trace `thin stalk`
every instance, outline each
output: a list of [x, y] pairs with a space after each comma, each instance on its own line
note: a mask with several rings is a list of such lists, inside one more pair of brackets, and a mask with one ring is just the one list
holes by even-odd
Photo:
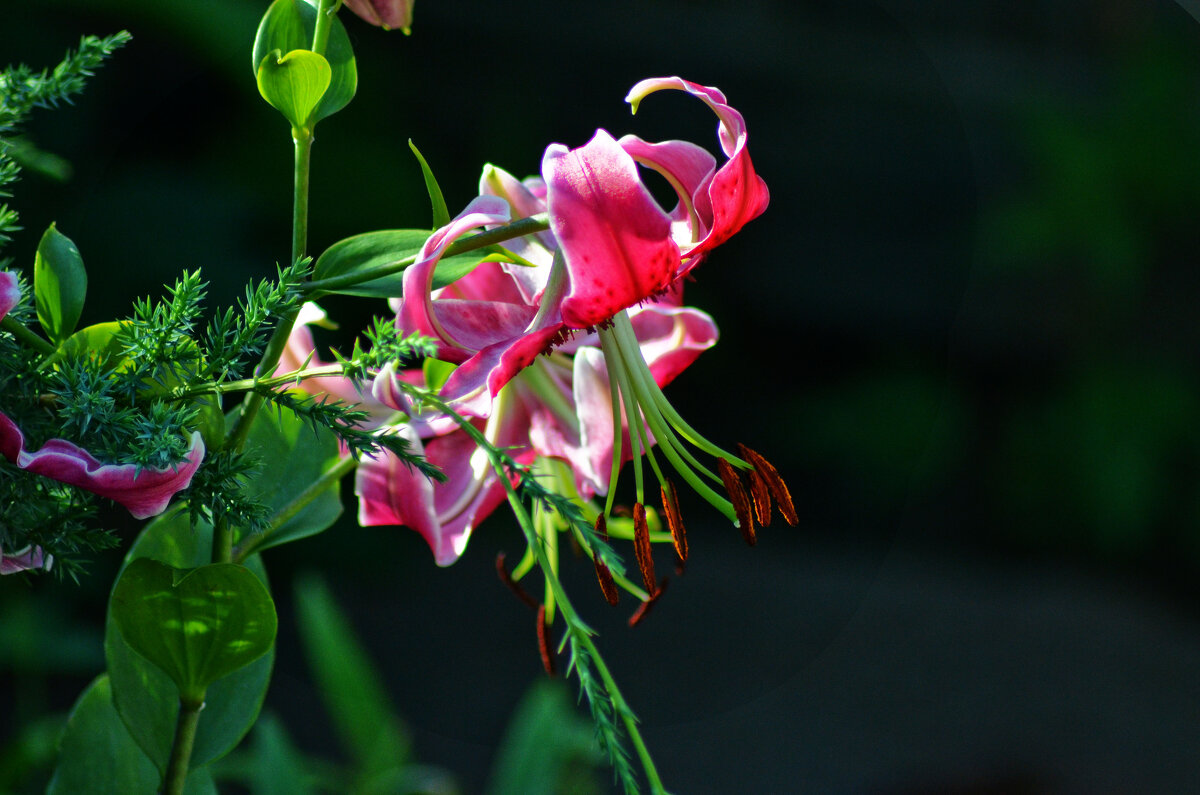
[[176, 728], [167, 769], [164, 778], [163, 795], [183, 795], [189, 769], [189, 765], [199, 720], [199, 714], [204, 705], [202, 697], [198, 702], [191, 702], [181, 699]]
[[332, 26], [332, 21], [342, 0], [320, 0], [315, 23], [312, 51], [324, 56]]
[[56, 347], [11, 317], [4, 317], [0, 322], [0, 328], [10, 333], [21, 343], [38, 351], [43, 354], [51, 354], [56, 351]]

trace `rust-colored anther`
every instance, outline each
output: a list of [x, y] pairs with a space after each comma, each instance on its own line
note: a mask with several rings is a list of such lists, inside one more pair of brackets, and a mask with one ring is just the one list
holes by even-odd
[[739, 453], [743, 459], [752, 464], [756, 472], [767, 484], [773, 496], [781, 514], [790, 526], [798, 525], [798, 517], [787, 485], [779, 475], [775, 467], [760, 454], [742, 444], [738, 444]]
[[763, 527], [770, 526], [772, 518], [772, 505], [770, 489], [764, 478], [755, 469], [745, 470], [745, 474], [749, 481], [749, 492], [758, 524]]
[[[600, 587], [607, 602], [615, 607], [619, 601], [619, 593], [610, 570], [601, 557], [597, 550], [593, 550], [593, 561]], [[604, 541], [608, 540], [604, 515], [600, 514], [597, 518], [595, 528], [596, 535]]]
[[538, 606], [537, 617], [537, 635], [539, 651], [544, 668], [548, 676], [554, 676], [555, 672], [554, 660], [549, 641], [548, 633], [549, 629], [546, 622], [546, 612], [545, 605], [543, 604]]
[[496, 569], [499, 579], [523, 602], [532, 609], [538, 609], [538, 602], [531, 597], [511, 576], [505, 566], [505, 560], [506, 556], [504, 552], [498, 552], [496, 559]]
[[750, 500], [737, 470], [725, 458], [718, 458], [718, 471], [736, 513], [740, 529], [747, 544], [752, 546], [756, 544], [756, 535]]
[[656, 591], [656, 584], [649, 532], [644, 506], [640, 503], [635, 503], [633, 513], [635, 531], [634, 540], [634, 547], [635, 555], [647, 592], [653, 596]]
[[688, 551], [685, 528], [678, 506], [677, 492], [673, 482], [667, 480], [660, 486], [660, 490], [664, 512], [674, 545], [679, 562], [686, 561]]
[[668, 578], [663, 578], [656, 589], [649, 598], [641, 603], [635, 612], [628, 620], [628, 626], [633, 627], [639, 624], [648, 614], [650, 610], [662, 595], [665, 591], [668, 582]]

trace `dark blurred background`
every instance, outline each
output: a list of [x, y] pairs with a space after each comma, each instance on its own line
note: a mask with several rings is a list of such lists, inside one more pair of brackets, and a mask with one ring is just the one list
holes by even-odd
[[[771, 208], [699, 269], [687, 299], [717, 317], [724, 337], [667, 391], [684, 416], [722, 445], [742, 441], [768, 455], [790, 482], [803, 522], [763, 531], [754, 550], [698, 500], [686, 504], [693, 556], [648, 620], [633, 631], [603, 602], [584, 560], [567, 577], [642, 724], [665, 781], [674, 792], [1182, 792], [1200, 789], [1200, 372], [1200, 269], [1200, 25], [1181, 1], [906, 2], [777, 0], [574, 3], [421, 0], [410, 37], [378, 31], [343, 13], [358, 56], [359, 97], [318, 129], [312, 188], [312, 252], [359, 231], [428, 224], [428, 201], [405, 140], [412, 137], [437, 173], [453, 213], [472, 197], [483, 162], [531, 175], [549, 142], [582, 145], [597, 127], [657, 140], [679, 136], [716, 149], [712, 114], [685, 96], [654, 95], [633, 118], [621, 98], [641, 77], [676, 74], [721, 88], [747, 119], [753, 160], [772, 190]], [[51, 0], [3, 5], [2, 60], [50, 66], [83, 34], [131, 30], [135, 41], [103, 69], [74, 107], [36, 117], [29, 140], [70, 163], [62, 182], [27, 172], [14, 199], [26, 229], [7, 250], [28, 268], [38, 236], [52, 220], [78, 244], [92, 275], [85, 323], [108, 319], [188, 268], [203, 267], [214, 304], [225, 305], [288, 256], [291, 158], [288, 129], [254, 89], [249, 50], [264, 3], [245, 1]], [[479, 530], [460, 564], [437, 570], [421, 539], [407, 530], [356, 527], [350, 500], [343, 521], [322, 535], [266, 553], [281, 611], [279, 655], [268, 704], [305, 750], [334, 753], [290, 621], [289, 585], [296, 573], [320, 569], [354, 619], [425, 762], [451, 769], [466, 792], [482, 791], [507, 714], [540, 671], [531, 615], [495, 581], [495, 551], [521, 552], [519, 534], [501, 513]], [[99, 625], [119, 554], [110, 552], [78, 587], [49, 579], [0, 581], [4, 732], [68, 705], [102, 663]], [[330, 299], [326, 308], [349, 329], [385, 304]]]

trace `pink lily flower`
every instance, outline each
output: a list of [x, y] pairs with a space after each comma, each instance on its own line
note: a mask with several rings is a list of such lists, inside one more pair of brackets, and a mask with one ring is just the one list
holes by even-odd
[[22, 571], [43, 569], [47, 571], [51, 569], [53, 562], [53, 556], [45, 554], [42, 548], [28, 545], [22, 549], [9, 553], [0, 552], [0, 575], [7, 575]]
[[17, 282], [16, 274], [9, 271], [0, 271], [0, 319], [7, 315], [17, 303], [20, 297], [20, 293]]
[[406, 35], [410, 34], [413, 11], [414, 0], [343, 0], [345, 6], [364, 20], [373, 25], [380, 26], [386, 30], [399, 29]]
[[[8, 416], [0, 412], [0, 454], [21, 469], [61, 482], [76, 486], [113, 500], [127, 508], [134, 517], [140, 519], [156, 515], [164, 510], [174, 494], [188, 486], [205, 453], [205, 447], [199, 431], [193, 432], [186, 461], [173, 469], [139, 468], [134, 464], [123, 465], [105, 464], [72, 442], [60, 439], [50, 439], [36, 452], [26, 451], [22, 432]], [[0, 271], [0, 320], [15, 306], [20, 295], [14, 274]]]
[[23, 434], [9, 417], [0, 412], [0, 454], [21, 469], [61, 482], [78, 487], [113, 500], [128, 509], [134, 518], [144, 519], [161, 513], [176, 493], [187, 487], [204, 457], [205, 447], [199, 430], [192, 433], [187, 460], [173, 468], [139, 468], [133, 464], [117, 465], [103, 463], [74, 443], [60, 439], [50, 439], [36, 452], [25, 451]]

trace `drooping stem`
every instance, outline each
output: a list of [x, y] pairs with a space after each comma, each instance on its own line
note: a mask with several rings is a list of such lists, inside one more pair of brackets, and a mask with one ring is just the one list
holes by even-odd
[[315, 23], [312, 51], [324, 56], [329, 37], [333, 19], [342, 0], [320, 0]]
[[203, 698], [193, 702], [181, 699], [176, 728], [167, 769], [164, 778], [163, 791], [164, 795], [183, 795], [189, 769], [189, 765], [198, 725], [200, 711], [203, 706]]
[[53, 354], [56, 349], [53, 345], [11, 317], [4, 317], [0, 322], [0, 328], [12, 334], [19, 342], [44, 354]]

